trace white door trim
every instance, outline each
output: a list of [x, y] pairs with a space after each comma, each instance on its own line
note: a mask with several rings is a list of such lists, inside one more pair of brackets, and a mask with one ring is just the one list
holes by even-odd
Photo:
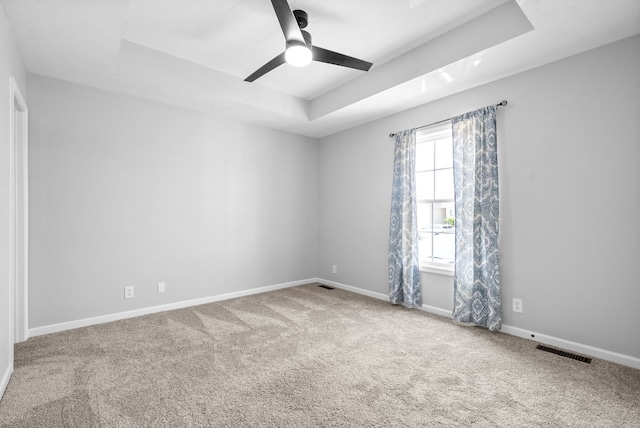
[[14, 78], [10, 76], [10, 204], [10, 243], [11, 289], [13, 305], [12, 318], [12, 343], [22, 342], [28, 338], [28, 108]]

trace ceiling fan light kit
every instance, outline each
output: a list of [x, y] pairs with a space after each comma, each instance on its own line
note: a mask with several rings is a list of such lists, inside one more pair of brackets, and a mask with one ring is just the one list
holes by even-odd
[[294, 44], [286, 48], [285, 55], [285, 59], [287, 63], [293, 66], [299, 67], [303, 67], [309, 65], [312, 60], [312, 52], [307, 46], [303, 45]]
[[291, 65], [298, 67], [306, 66], [312, 61], [322, 62], [364, 71], [368, 71], [372, 65], [368, 62], [319, 47], [313, 48], [311, 34], [303, 30], [308, 24], [308, 14], [300, 9], [292, 12], [287, 0], [271, 0], [286, 42], [286, 51], [280, 54], [245, 79], [248, 82], [252, 82], [258, 78], [286, 62]]

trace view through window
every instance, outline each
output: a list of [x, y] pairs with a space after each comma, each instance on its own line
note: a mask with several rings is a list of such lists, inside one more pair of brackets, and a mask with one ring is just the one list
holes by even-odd
[[417, 215], [420, 240], [419, 245], [420, 264], [422, 269], [436, 269], [453, 271], [455, 256], [455, 215], [453, 169], [453, 150], [451, 121], [446, 122], [416, 130], [416, 181]]

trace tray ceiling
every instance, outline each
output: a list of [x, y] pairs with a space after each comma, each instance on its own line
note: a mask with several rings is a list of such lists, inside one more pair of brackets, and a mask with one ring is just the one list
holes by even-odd
[[539, 0], [329, 0], [289, 0], [293, 9], [304, 9], [309, 15], [309, 30], [315, 45], [373, 62], [373, 68], [367, 73], [318, 62], [300, 69], [285, 64], [250, 84], [242, 80], [284, 49], [284, 40], [270, 0], [179, 0], [114, 0], [108, 1], [46, 0], [0, 0], [26, 67], [29, 72], [186, 107], [213, 112], [241, 120], [314, 137], [320, 137], [445, 96], [640, 33], [640, 2], [625, 0], [591, 0], [573, 1]]

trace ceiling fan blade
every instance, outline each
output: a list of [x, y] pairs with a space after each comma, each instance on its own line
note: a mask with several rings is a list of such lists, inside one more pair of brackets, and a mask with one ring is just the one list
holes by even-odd
[[273, 6], [278, 19], [286, 41], [289, 42], [295, 41], [305, 44], [304, 38], [287, 0], [271, 0]]
[[286, 62], [285, 57], [285, 53], [283, 52], [271, 60], [244, 80], [244, 81], [248, 82], [252, 82], [267, 73]]
[[364, 71], [368, 71], [373, 64], [359, 59], [335, 52], [321, 48], [317, 46], [313, 46], [312, 51], [314, 61], [322, 62], [356, 69]]

